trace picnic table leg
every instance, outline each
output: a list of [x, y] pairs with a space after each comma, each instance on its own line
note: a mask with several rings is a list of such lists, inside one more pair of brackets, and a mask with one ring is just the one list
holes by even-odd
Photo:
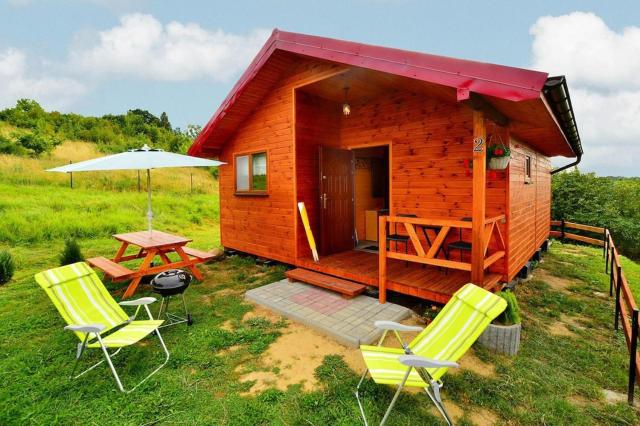
[[114, 262], [118, 263], [125, 253], [129, 245], [129, 243], [123, 241], [115, 256], [113, 260]]
[[124, 293], [123, 298], [124, 299], [131, 297], [135, 292], [143, 276], [144, 276], [155, 256], [157, 251], [153, 249], [150, 249], [147, 254], [140, 267], [136, 275], [137, 275], [131, 282]]
[[159, 252], [159, 255], [164, 263], [166, 264], [170, 264], [171, 262], [171, 261], [164, 252]]
[[[202, 273], [198, 270], [195, 264], [190, 264], [192, 265], [187, 266], [193, 275], [198, 281], [202, 281], [203, 277]], [[183, 251], [181, 247], [175, 247], [175, 250], [182, 260], [186, 262], [189, 262], [190, 260], [187, 254]]]

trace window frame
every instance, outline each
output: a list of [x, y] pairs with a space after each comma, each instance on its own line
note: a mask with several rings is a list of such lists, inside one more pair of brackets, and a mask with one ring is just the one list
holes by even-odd
[[532, 174], [533, 164], [532, 160], [532, 156], [528, 154], [524, 154], [524, 180], [525, 184], [531, 184], [533, 183]]
[[[237, 196], [267, 196], [269, 193], [269, 153], [267, 149], [255, 150], [251, 151], [234, 153], [233, 158], [233, 164], [234, 194]], [[266, 188], [263, 190], [252, 189], [253, 185], [253, 155], [264, 154], [265, 156], [266, 177], [265, 182]], [[248, 156], [248, 189], [244, 190], [238, 189], [237, 174], [238, 170], [237, 163], [237, 158]]]

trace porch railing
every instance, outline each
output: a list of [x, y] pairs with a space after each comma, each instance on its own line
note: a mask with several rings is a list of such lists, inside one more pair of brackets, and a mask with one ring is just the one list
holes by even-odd
[[[640, 312], [622, 267], [620, 256], [610, 232], [607, 228], [598, 227], [559, 220], [552, 220], [550, 225], [554, 228], [550, 232], [550, 236], [565, 239], [573, 240], [603, 247], [603, 255], [605, 259], [605, 273], [609, 274], [609, 293], [612, 298], [615, 291], [615, 303], [614, 326], [616, 331], [622, 328], [629, 354], [628, 387], [628, 403], [633, 405], [635, 385], [640, 381], [640, 357], [638, 353], [638, 344]], [[582, 234], [576, 234], [566, 230], [578, 230]]]
[[[426, 218], [420, 218], [396, 216], [379, 216], [379, 266], [378, 270], [379, 276], [379, 286], [380, 302], [384, 303], [386, 299], [387, 259], [393, 259], [465, 271], [472, 271], [472, 266], [471, 262], [457, 261], [439, 258], [438, 255], [450, 231], [454, 229], [472, 229], [472, 222], [458, 219]], [[504, 220], [504, 214], [485, 219], [484, 226], [484, 261], [482, 266], [485, 270], [505, 256], [505, 243], [497, 222]], [[387, 250], [386, 244], [388, 227], [392, 225], [403, 225], [398, 228], [398, 233], [403, 232], [407, 235], [407, 253]], [[430, 246], [425, 248], [418, 234], [418, 229], [422, 226], [432, 226], [440, 228]], [[500, 249], [488, 255], [489, 245], [494, 235]], [[413, 250], [408, 250], [409, 246]]]

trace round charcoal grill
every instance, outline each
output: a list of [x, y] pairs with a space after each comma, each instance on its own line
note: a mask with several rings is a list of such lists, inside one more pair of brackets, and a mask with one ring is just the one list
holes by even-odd
[[[155, 276], [151, 282], [152, 287], [154, 292], [158, 293], [162, 298], [160, 309], [158, 315], [158, 319], [165, 319], [165, 323], [161, 327], [174, 325], [186, 322], [189, 326], [193, 324], [193, 320], [191, 315], [187, 309], [184, 297], [184, 293], [192, 281], [192, 276], [184, 271], [177, 269], [172, 269], [161, 273]], [[172, 297], [180, 295], [184, 311], [184, 317], [167, 311]]]

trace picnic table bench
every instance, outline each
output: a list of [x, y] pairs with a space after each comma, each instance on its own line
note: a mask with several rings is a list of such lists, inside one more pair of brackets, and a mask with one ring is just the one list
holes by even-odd
[[[98, 257], [87, 259], [88, 263], [101, 270], [114, 282], [132, 280], [122, 298], [128, 298], [134, 294], [142, 278], [148, 275], [153, 275], [170, 269], [185, 268], [189, 270], [197, 280], [202, 280], [202, 274], [195, 265], [213, 259], [214, 255], [185, 245], [192, 241], [188, 238], [159, 231], [142, 231], [136, 232], [113, 235], [115, 239], [122, 243], [113, 259]], [[129, 269], [120, 263], [136, 259], [144, 259], [137, 270]], [[129, 246], [139, 247], [137, 253], [125, 255]], [[181, 260], [173, 261], [167, 256], [171, 253], [176, 253]], [[152, 262], [157, 255], [161, 258], [162, 264], [153, 266]]]

